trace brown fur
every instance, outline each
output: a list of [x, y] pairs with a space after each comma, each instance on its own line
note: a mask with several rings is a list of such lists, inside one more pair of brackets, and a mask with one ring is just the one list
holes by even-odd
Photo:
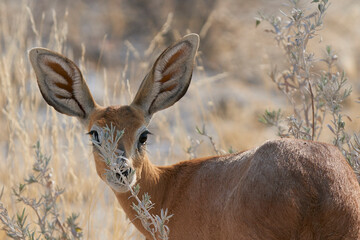
[[[170, 221], [170, 239], [355, 239], [359, 238], [360, 214], [360, 187], [351, 168], [336, 147], [321, 143], [289, 139], [282, 139], [267, 142], [258, 148], [241, 153], [186, 161], [171, 166], [161, 167], [153, 166], [146, 156], [133, 160], [142, 164], [136, 164], [141, 193], [148, 192], [156, 206], [151, 213], [159, 214], [161, 209], [169, 209], [170, 214], [174, 214]], [[124, 129], [127, 134], [120, 141], [128, 153], [135, 139], [131, 138], [144, 119], [136, 109], [127, 106], [116, 109], [99, 110], [106, 113], [96, 113], [90, 122], [90, 126], [95, 122], [103, 124], [113, 122], [118, 129]], [[114, 193], [130, 220], [135, 218], [128, 193]], [[96, 164], [100, 177], [104, 167], [100, 158], [95, 154]], [[139, 220], [134, 220], [134, 224], [146, 237], [151, 238], [142, 227]]]
[[[255, 149], [236, 154], [185, 161], [171, 166], [159, 167], [152, 165], [146, 156], [134, 160], [142, 193], [147, 191], [155, 204], [152, 214], [159, 214], [161, 209], [169, 209], [170, 214], [174, 214], [169, 223], [170, 230], [170, 239], [355, 239], [359, 238], [360, 214], [360, 187], [351, 168], [336, 147], [322, 143], [289, 139], [282, 139], [267, 142]], [[129, 152], [134, 143], [133, 134], [145, 121], [139, 110], [126, 106], [125, 107], [101, 109], [92, 116], [89, 127], [95, 122], [100, 125], [114, 123], [118, 129], [125, 129], [125, 134], [120, 143], [125, 147], [125, 151]], [[130, 220], [135, 218], [128, 193], [114, 193]], [[104, 166], [103, 161], [95, 154], [96, 167], [101, 178]], [[151, 238], [142, 227], [140, 221], [134, 220], [134, 224], [146, 237]]]
[[[257, 240], [288, 239], [298, 240], [343, 239], [360, 239], [360, 188], [354, 173], [338, 149], [334, 146], [322, 143], [290, 139], [283, 139], [268, 141], [254, 149], [240, 153], [185, 161], [169, 166], [155, 167], [146, 156], [146, 151], [136, 151], [138, 131], [147, 126], [152, 114], [173, 104], [184, 95], [190, 83], [193, 63], [199, 42], [197, 35], [192, 34], [183, 38], [176, 46], [185, 46], [179, 49], [171, 47], [162, 54], [155, 63], [153, 68], [142, 83], [133, 103], [129, 106], [102, 108], [95, 103], [80, 72], [73, 62], [60, 55], [45, 49], [34, 49], [30, 51], [30, 59], [37, 75], [40, 89], [50, 105], [59, 111], [79, 118], [90, 132], [95, 123], [98, 127], [114, 125], [116, 129], [125, 131], [118, 144], [118, 148], [125, 152], [125, 156], [131, 160], [132, 167], [136, 170], [137, 181], [140, 185], [141, 194], [148, 192], [156, 206], [150, 213], [159, 215], [161, 209], [168, 209], [173, 216], [168, 225], [170, 229], [170, 239], [215, 239], [238, 240], [253, 239]], [[124, 193], [113, 189], [118, 200], [127, 215], [139, 230], [150, 240], [150, 235], [142, 226], [140, 220], [135, 219], [135, 211], [130, 207], [133, 200], [128, 192]], [[106, 182], [105, 175], [106, 165], [95, 149], [94, 156], [98, 175]], [[169, 75], [154, 74], [154, 70], [163, 66], [171, 69]], [[63, 69], [72, 69], [78, 77], [70, 78], [66, 71], [59, 71], [57, 65]], [[44, 67], [41, 55], [53, 62], [50, 69]], [[58, 94], [67, 96], [70, 104], [64, 104]], [[180, 69], [184, 69], [183, 74], [178, 74]], [[59, 84], [65, 80], [69, 84]], [[80, 107], [84, 114], [79, 114]]]

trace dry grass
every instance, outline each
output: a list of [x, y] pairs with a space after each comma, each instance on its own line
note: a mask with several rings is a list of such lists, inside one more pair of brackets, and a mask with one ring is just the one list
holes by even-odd
[[[53, 155], [51, 163], [56, 183], [67, 190], [60, 200], [65, 213], [80, 212], [80, 221], [86, 239], [141, 239], [140, 235], [129, 222], [109, 189], [97, 176], [87, 137], [76, 119], [60, 115], [43, 101], [27, 58], [27, 50], [36, 46], [46, 47], [63, 53], [79, 64], [97, 102], [104, 105], [129, 103], [139, 84], [158, 53], [174, 40], [190, 31], [201, 33], [201, 45], [193, 80], [186, 96], [175, 106], [156, 115], [152, 121], [150, 129], [155, 135], [150, 139], [149, 154], [154, 163], [162, 165], [189, 158], [186, 150], [191, 144], [191, 139], [201, 139], [205, 141], [198, 147], [197, 156], [214, 154], [212, 147], [205, 138], [196, 133], [195, 127], [205, 123], [208, 132], [221, 149], [245, 150], [275, 136], [274, 132], [256, 121], [265, 108], [288, 107], [285, 100], [270, 82], [267, 75], [273, 65], [284, 63], [274, 41], [261, 29], [256, 29], [254, 18], [258, 10], [265, 10], [270, 14], [276, 12], [282, 1], [238, 1], [234, 0], [220, 1], [167, 1], [166, 5], [157, 1], [134, 1], [129, 5], [124, 1], [106, 0], [100, 5], [98, 1], [36, 1], [2, 0], [0, 4], [0, 122], [1, 126], [0, 145], [0, 184], [5, 186], [3, 202], [13, 214], [19, 208], [11, 194], [11, 187], [22, 181], [31, 168], [34, 159], [32, 147], [39, 139], [47, 154]], [[360, 32], [356, 24], [360, 16], [360, 2], [356, 0], [333, 1], [325, 21], [322, 46], [331, 44], [338, 53], [340, 59], [339, 66], [346, 71], [354, 91], [351, 98], [346, 104], [345, 112], [354, 120], [347, 123], [349, 131], [357, 131], [359, 106], [353, 101], [359, 96], [360, 84], [356, 80], [360, 78]], [[313, 45], [314, 52], [321, 52], [325, 48]], [[323, 133], [325, 141], [330, 134]]]

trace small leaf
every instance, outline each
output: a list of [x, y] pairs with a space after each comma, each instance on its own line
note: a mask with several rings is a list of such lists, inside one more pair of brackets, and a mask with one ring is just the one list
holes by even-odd
[[233, 153], [235, 152], [232, 146], [231, 145], [228, 151], [228, 153], [232, 154]]
[[261, 22], [261, 20], [260, 19], [256, 19], [256, 27], [258, 27], [258, 26]]
[[333, 128], [328, 124], [327, 126], [334, 135], [335, 133], [335, 132]]
[[140, 185], [139, 184], [135, 185], [135, 187], [133, 189], [133, 190], [135, 194], [135, 195], [139, 195], [138, 194], [140, 190]]
[[332, 46], [328, 45], [326, 47], [327, 54], [330, 55], [331, 53], [331, 47]]
[[200, 134], [202, 134], [201, 131], [197, 125], [196, 127], [196, 131]]
[[338, 124], [339, 129], [344, 129], [345, 127], [345, 122], [341, 121], [339, 121]]
[[265, 124], [267, 124], [268, 123], [266, 119], [265, 118], [260, 116], [258, 119], [259, 122]]
[[21, 193], [24, 189], [26, 185], [27, 184], [21, 184], [20, 182], [19, 187], [19, 193]]
[[18, 213], [17, 216], [17, 221], [18, 227], [19, 225], [22, 229], [24, 227], [26, 220], [27, 217], [25, 215], [25, 208], [23, 208], [23, 210], [21, 214]]

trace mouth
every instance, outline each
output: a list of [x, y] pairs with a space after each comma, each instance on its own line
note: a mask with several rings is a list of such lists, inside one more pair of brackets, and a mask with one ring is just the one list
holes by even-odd
[[117, 192], [126, 192], [135, 184], [136, 180], [136, 176], [134, 171], [135, 170], [130, 167], [126, 168], [114, 168], [110, 170], [110, 169], [105, 173], [107, 182], [110, 187]]

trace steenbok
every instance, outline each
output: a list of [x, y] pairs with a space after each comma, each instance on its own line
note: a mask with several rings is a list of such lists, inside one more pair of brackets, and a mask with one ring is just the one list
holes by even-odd
[[[137, 174], [124, 173], [130, 185], [139, 184], [141, 188], [141, 193], [148, 192], [156, 206], [150, 212], [159, 215], [161, 209], [168, 209], [173, 216], [168, 225], [170, 229], [169, 239], [197, 240], [205, 239], [360, 239], [360, 188], [355, 175], [339, 150], [334, 146], [318, 142], [289, 139], [283, 139], [268, 141], [258, 147], [244, 152], [185, 161], [169, 166], [155, 166], [149, 161], [145, 149], [150, 119], [156, 112], [169, 107], [183, 97], [189, 86], [199, 42], [198, 34], [189, 34], [169, 48], [160, 55], [143, 81], [131, 105], [102, 107], [95, 102], [79, 69], [72, 61], [59, 54], [43, 48], [34, 48], [28, 54], [35, 72], [41, 93], [46, 102], [61, 113], [77, 117], [90, 133], [92, 138], [101, 143], [101, 135], [97, 130], [112, 124], [118, 130], [124, 130], [124, 134], [118, 143], [118, 149], [122, 151], [129, 162], [130, 169]], [[135, 212], [131, 207], [133, 199], [125, 186], [107, 180], [105, 174], [107, 167], [95, 145], [93, 152], [98, 175], [110, 186], [128, 217], [134, 220]], [[137, 218], [133, 223], [148, 239], [152, 238]]]

